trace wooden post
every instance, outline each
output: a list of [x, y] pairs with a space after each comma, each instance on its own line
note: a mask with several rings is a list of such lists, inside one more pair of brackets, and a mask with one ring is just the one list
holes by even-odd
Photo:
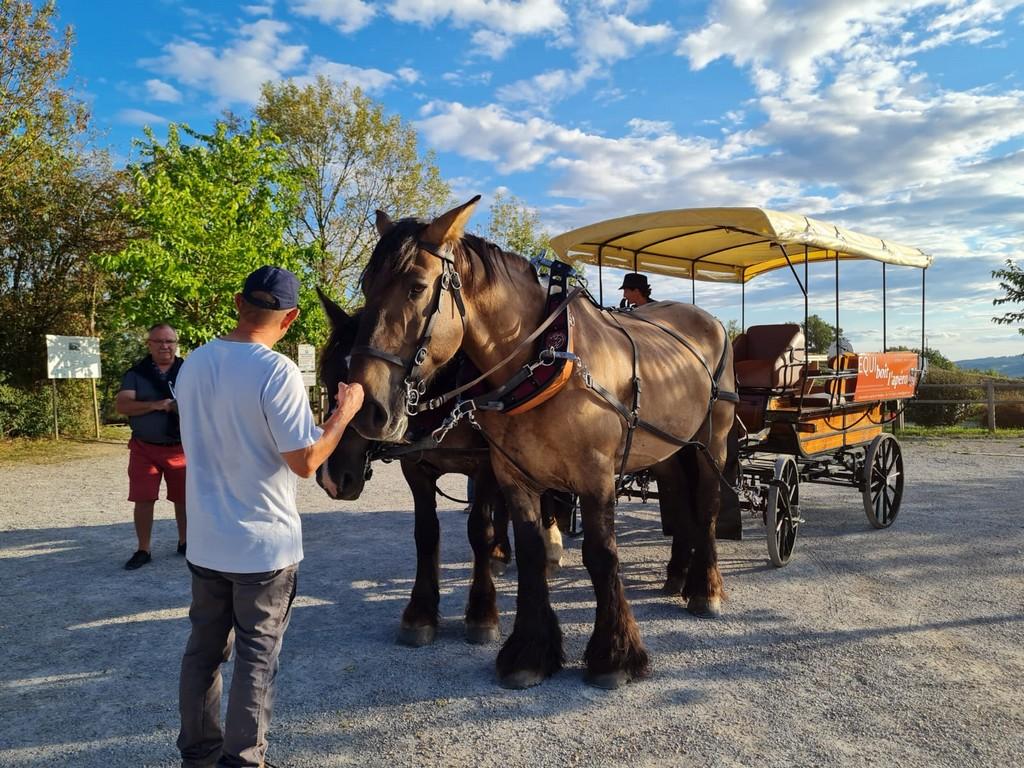
[[53, 386], [53, 408], [54, 430], [54, 436], [55, 440], [59, 438], [58, 416], [57, 391], [56, 379], [51, 379]]
[[98, 400], [96, 381], [96, 379], [91, 379], [92, 387], [92, 396], [94, 409], [95, 425], [95, 436], [98, 441], [100, 437], [100, 420]]
[[902, 432], [905, 428], [905, 409], [901, 409], [897, 415], [895, 423], [895, 432]]
[[986, 384], [986, 388], [988, 407], [988, 429], [990, 433], [994, 433], [996, 429], [995, 407], [994, 388], [994, 384], [992, 380], [989, 380]]

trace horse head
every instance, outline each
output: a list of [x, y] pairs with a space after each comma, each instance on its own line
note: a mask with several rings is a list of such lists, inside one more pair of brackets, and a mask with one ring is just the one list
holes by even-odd
[[352, 353], [350, 380], [361, 383], [365, 394], [363, 407], [352, 424], [365, 438], [394, 442], [406, 434], [410, 408], [418, 402], [432, 376], [460, 350], [469, 316], [464, 297], [473, 295], [473, 253], [462, 244], [465, 225], [479, 200], [478, 196], [430, 221], [404, 219], [394, 222], [384, 213], [378, 210], [376, 222], [380, 237], [363, 276], [363, 289], [366, 301]]
[[[316, 476], [318, 483], [331, 498], [339, 500], [353, 500], [359, 497], [370, 474], [370, 454], [373, 444], [349, 426], [335, 450], [318, 470]], [[330, 339], [321, 357], [320, 372], [321, 383], [327, 390], [332, 410], [338, 383], [349, 380], [349, 354], [353, 346], [359, 323], [359, 312], [349, 315], [318, 288], [317, 292], [332, 328]]]

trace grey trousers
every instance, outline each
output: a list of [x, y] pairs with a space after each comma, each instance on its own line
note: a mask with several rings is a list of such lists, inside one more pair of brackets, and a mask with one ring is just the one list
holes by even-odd
[[[184, 768], [263, 766], [267, 746], [266, 735], [272, 713], [272, 694], [283, 637], [288, 625], [297, 584], [297, 565], [266, 573], [238, 574], [210, 570], [188, 563], [192, 576], [191, 632], [181, 664], [179, 699], [181, 729], [177, 742]], [[222, 682], [220, 666], [230, 658], [233, 645], [235, 652], [235, 661], [224, 728], [220, 722]]]

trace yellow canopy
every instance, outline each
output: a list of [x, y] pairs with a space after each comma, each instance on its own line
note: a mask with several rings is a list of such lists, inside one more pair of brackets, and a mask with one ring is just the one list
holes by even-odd
[[800, 215], [761, 209], [736, 207], [680, 209], [627, 216], [596, 223], [561, 234], [551, 240], [551, 246], [562, 259], [627, 270], [721, 282], [743, 283], [762, 273], [787, 266], [786, 254], [792, 264], [840, 259], [869, 259], [897, 265], [928, 268], [933, 258], [921, 250], [862, 234]]

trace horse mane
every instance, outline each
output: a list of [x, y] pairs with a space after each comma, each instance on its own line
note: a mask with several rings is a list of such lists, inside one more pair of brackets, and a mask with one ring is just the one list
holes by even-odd
[[[471, 295], [494, 281], [498, 268], [511, 277], [511, 269], [531, 270], [533, 278], [537, 281], [537, 274], [528, 260], [516, 253], [502, 250], [498, 245], [477, 235], [465, 233], [453, 252], [456, 268], [462, 280], [464, 289]], [[417, 257], [419, 236], [430, 222], [415, 218], [406, 218], [395, 222], [391, 230], [379, 240], [364, 270], [360, 283], [364, 285], [383, 275], [399, 275], [409, 270]], [[482, 274], [474, 268], [474, 254], [484, 268]]]

